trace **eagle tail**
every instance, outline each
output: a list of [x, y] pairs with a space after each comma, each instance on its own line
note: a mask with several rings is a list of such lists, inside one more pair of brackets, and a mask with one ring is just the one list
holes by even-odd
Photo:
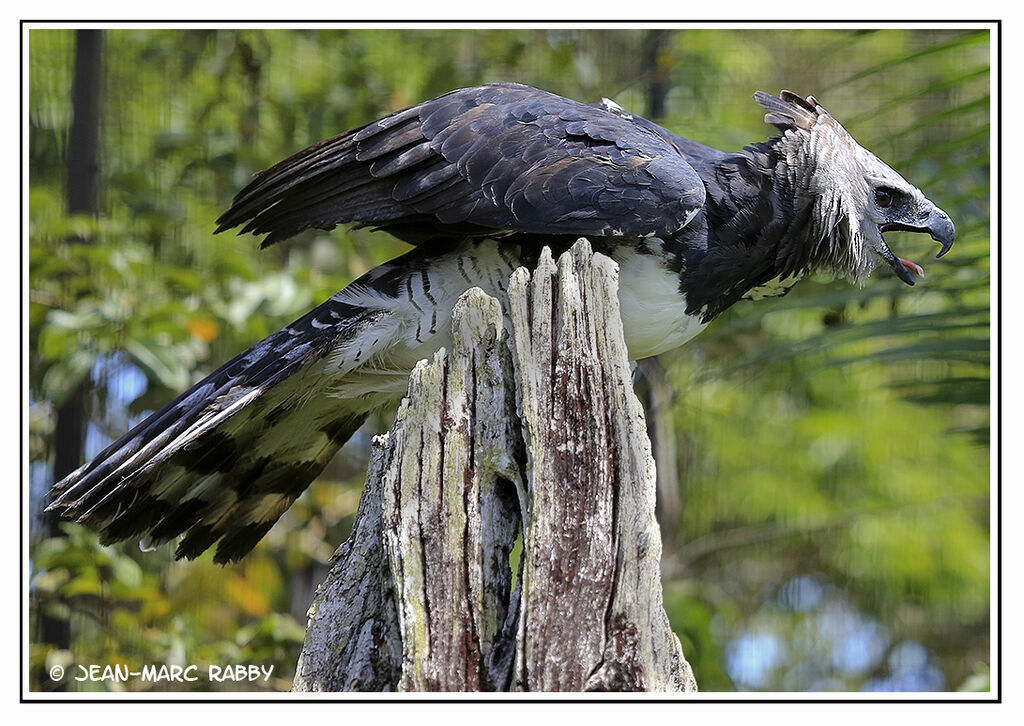
[[327, 464], [341, 445], [360, 427], [370, 411], [386, 401], [373, 392], [345, 399], [336, 397], [336, 384], [346, 373], [336, 351], [354, 347], [361, 334], [376, 325], [385, 311], [363, 308], [332, 298], [306, 315], [248, 349], [193, 386], [53, 487], [48, 508], [98, 531], [103, 545], [136, 537], [154, 546], [183, 535], [174, 556], [193, 559], [216, 543], [215, 562], [236, 561], [249, 552]]

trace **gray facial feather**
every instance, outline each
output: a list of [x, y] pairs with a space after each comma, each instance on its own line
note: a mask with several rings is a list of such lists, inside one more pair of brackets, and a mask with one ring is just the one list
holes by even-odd
[[901, 192], [918, 215], [932, 205], [919, 190], [876, 156], [856, 142], [843, 126], [810, 96], [806, 100], [783, 90], [783, 100], [758, 91], [754, 98], [769, 111], [764, 120], [784, 130], [778, 146], [789, 168], [797, 171], [797, 186], [805, 196], [814, 200], [808, 239], [817, 268], [861, 285], [890, 252], [882, 237], [881, 230], [889, 220], [887, 211], [878, 205], [874, 197], [874, 189], [885, 187]]

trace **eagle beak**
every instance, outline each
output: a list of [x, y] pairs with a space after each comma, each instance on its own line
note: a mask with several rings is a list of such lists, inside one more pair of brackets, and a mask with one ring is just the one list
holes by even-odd
[[903, 282], [910, 286], [915, 286], [915, 281], [910, 270], [913, 270], [923, 277], [923, 270], [916, 264], [895, 256], [883, 239], [879, 238], [879, 242], [877, 248], [877, 252]]
[[942, 246], [935, 258], [940, 258], [948, 252], [954, 243], [956, 234], [954, 224], [947, 214], [942, 210], [932, 204], [932, 208], [928, 217], [927, 225], [927, 229], [933, 239], [939, 242]]
[[[936, 258], [940, 258], [949, 251], [955, 240], [955, 227], [948, 215], [929, 201], [925, 200], [927, 205], [912, 219], [895, 220], [879, 226], [881, 232], [897, 230], [922, 233], [927, 231], [932, 238], [942, 245]], [[882, 239], [877, 250], [880, 255], [889, 265], [901, 280], [911, 286], [915, 284], [912, 272], [923, 278], [924, 270], [915, 263], [895, 256]]]

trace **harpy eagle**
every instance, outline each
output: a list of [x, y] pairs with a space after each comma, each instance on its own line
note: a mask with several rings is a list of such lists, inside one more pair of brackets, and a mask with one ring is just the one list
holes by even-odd
[[882, 236], [888, 230], [928, 232], [946, 254], [955, 239], [954, 225], [945, 212], [855, 140], [812, 96], [754, 94], [779, 135], [729, 154], [683, 138], [610, 102], [588, 105], [519, 84], [501, 83], [457, 90], [313, 145], [257, 175], [219, 220], [218, 232], [244, 225], [240, 233], [263, 235], [263, 248], [309, 228], [329, 230], [345, 222], [385, 230], [415, 246], [412, 251], [372, 270], [301, 318], [227, 362], [53, 487], [51, 508], [98, 531], [104, 544], [137, 537], [154, 546], [181, 536], [175, 557], [193, 558], [216, 544], [216, 562], [239, 560], [260, 540], [373, 410], [405, 392], [411, 367], [449, 342], [451, 309], [464, 290], [476, 286], [501, 299], [511, 271], [535, 260], [542, 246], [566, 247], [583, 235], [620, 265], [620, 309], [630, 356], [636, 360], [683, 345], [736, 300], [786, 288], [804, 274], [821, 270], [860, 283], [882, 262], [909, 286], [923, 272], [917, 264], [894, 255]]

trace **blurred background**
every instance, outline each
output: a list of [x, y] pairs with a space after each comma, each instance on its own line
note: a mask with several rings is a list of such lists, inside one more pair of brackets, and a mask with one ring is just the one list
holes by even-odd
[[[56, 664], [274, 664], [274, 680], [251, 688], [289, 688], [311, 598], [333, 551], [346, 538], [358, 503], [371, 435], [389, 427], [391, 412], [369, 422], [247, 559], [233, 566], [173, 561], [171, 545], [145, 554], [134, 544], [105, 548], [80, 527], [41, 514], [47, 487], [223, 361], [297, 317], [364, 272], [407, 248], [381, 232], [312, 231], [260, 253], [255, 237], [213, 236], [214, 220], [253, 173], [316, 141], [458, 87], [493, 81], [519, 81], [590, 103], [605, 96], [684, 135], [723, 150], [735, 150], [773, 134], [751, 96], [756, 89], [813, 94], [860, 141], [951, 214], [959, 231], [951, 254], [928, 264], [938, 245], [920, 235], [888, 234], [896, 254], [923, 263], [928, 277], [910, 289], [882, 268], [862, 289], [822, 278], [805, 280], [786, 298], [738, 303], [685, 348], [641, 363], [636, 387], [646, 405], [658, 466], [666, 607], [703, 691], [987, 691], [990, 656], [990, 289], [989, 198], [990, 38], [988, 30], [576, 30], [548, 30], [31, 30], [29, 36], [29, 182], [30, 649], [32, 689], [53, 690], [45, 669]], [[129, 690], [155, 687], [141, 682], [70, 683], [68, 690]]]

